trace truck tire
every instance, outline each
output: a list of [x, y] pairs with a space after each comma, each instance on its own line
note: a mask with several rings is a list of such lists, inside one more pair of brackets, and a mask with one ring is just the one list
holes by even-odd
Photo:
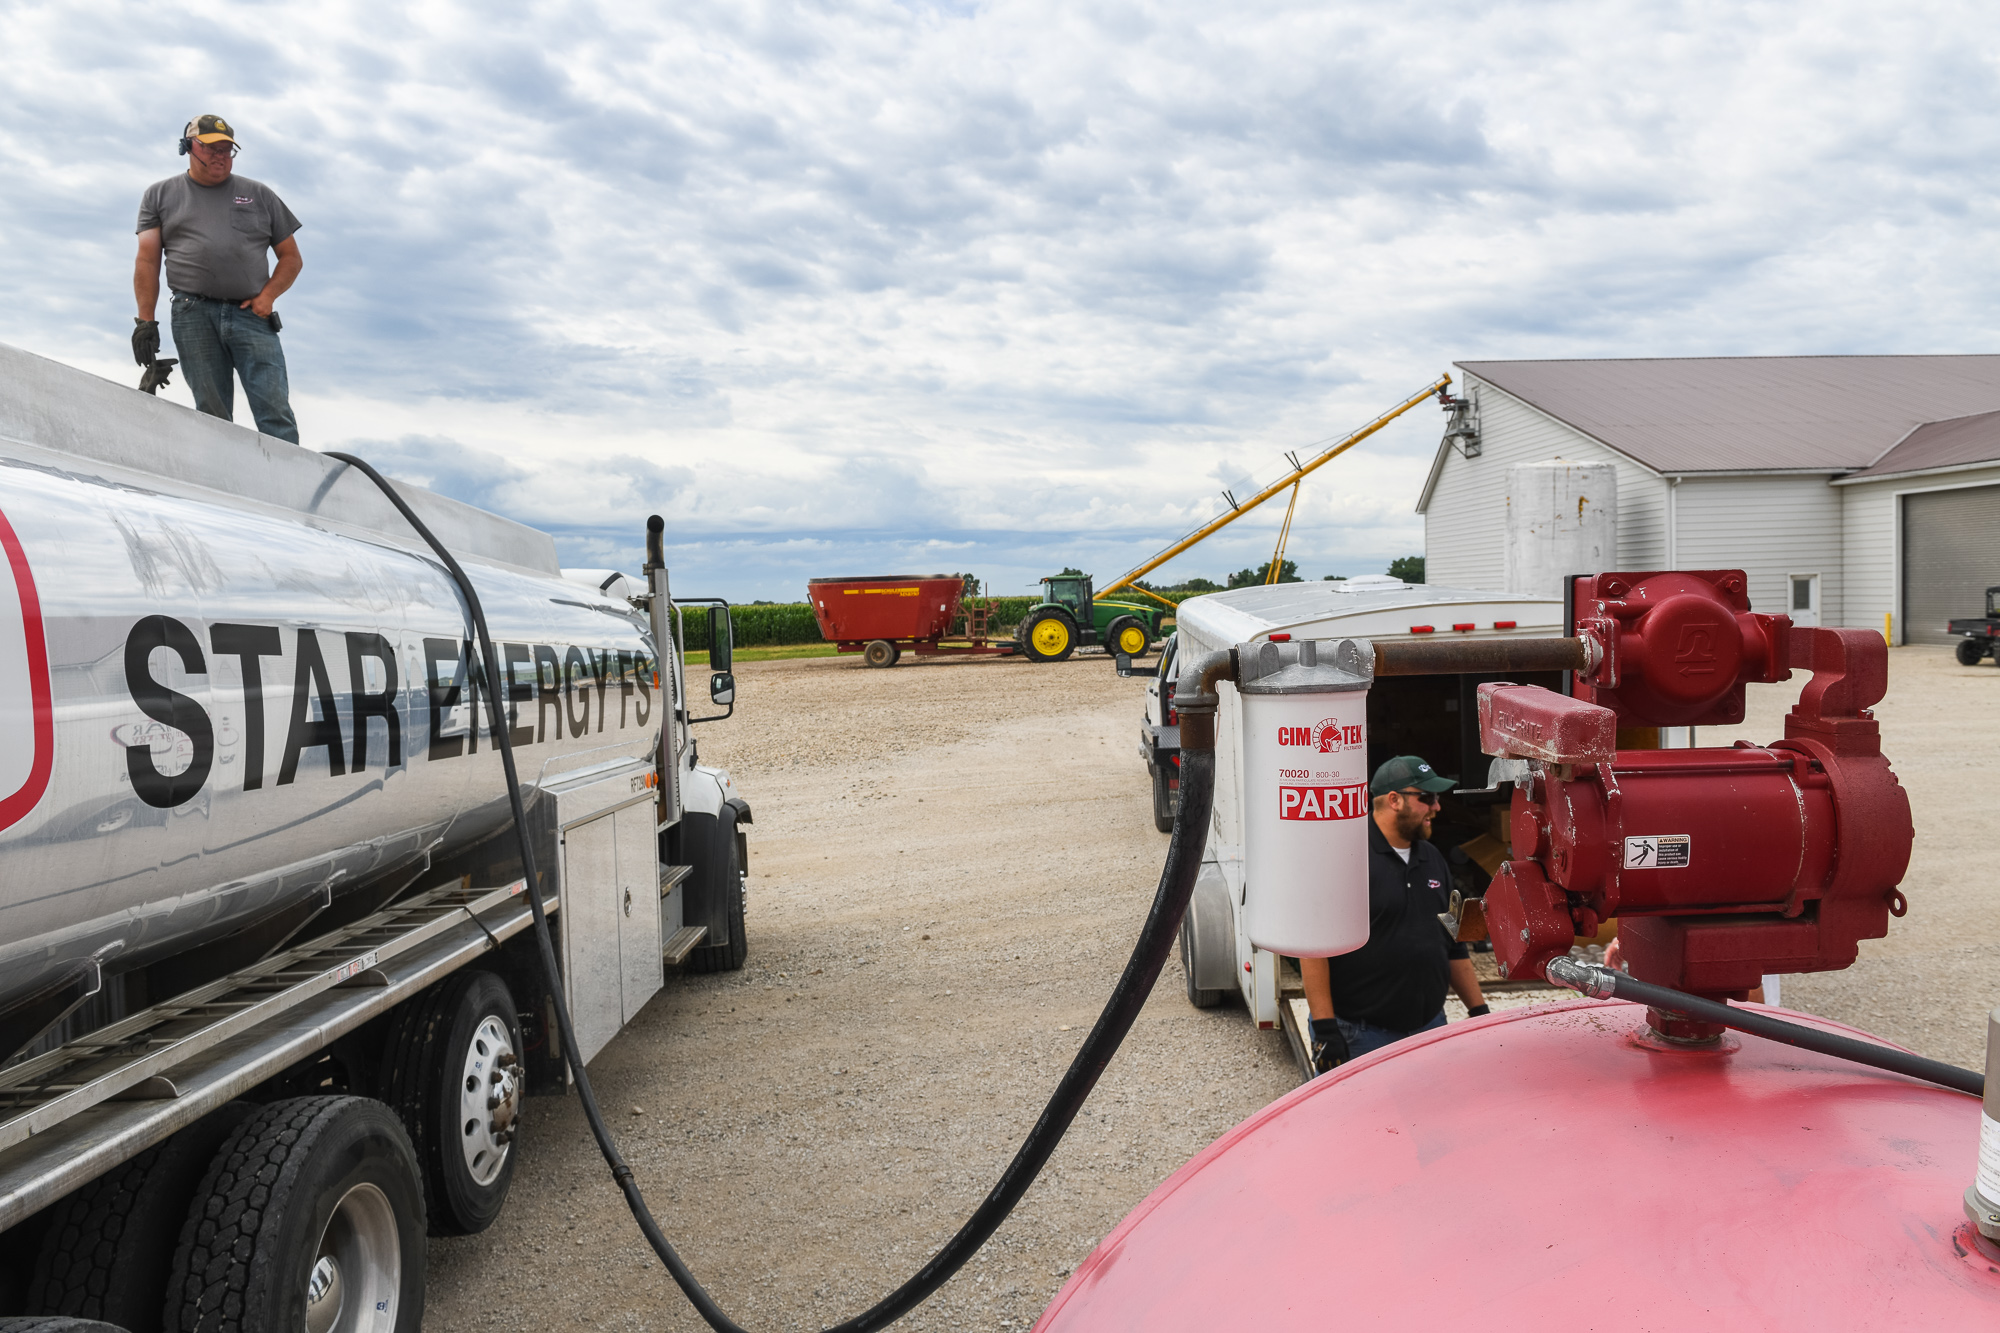
[[1152, 766], [1153, 816], [1157, 832], [1172, 833], [1178, 806], [1178, 793], [1170, 787], [1166, 763], [1160, 762]]
[[1184, 915], [1179, 934], [1179, 960], [1183, 971], [1186, 994], [1191, 1005], [1198, 1009], [1207, 1009], [1221, 1005], [1226, 993], [1220, 989], [1201, 989], [1195, 983], [1197, 962], [1191, 920]]
[[1071, 656], [1080, 641], [1076, 623], [1065, 611], [1050, 608], [1036, 612], [1022, 623], [1018, 631], [1018, 641], [1023, 655], [1034, 662], [1060, 662]]
[[385, 1041], [380, 1083], [381, 1099], [396, 1111], [410, 1139], [420, 1167], [430, 1235], [469, 1235], [485, 1230], [500, 1213], [511, 1183], [524, 1087], [519, 1020], [514, 998], [503, 980], [489, 972], [464, 969], [398, 1007]]
[[1144, 624], [1135, 616], [1123, 615], [1113, 620], [1107, 627], [1104, 642], [1108, 653], [1115, 655], [1121, 652], [1135, 661], [1143, 657], [1150, 647], [1150, 637]]
[[884, 640], [874, 640], [865, 645], [862, 656], [865, 664], [872, 668], [887, 668], [895, 665], [900, 656], [899, 648], [894, 643]]
[[350, 1096], [314, 1096], [271, 1103], [243, 1122], [214, 1158], [181, 1230], [163, 1314], [166, 1333], [256, 1333], [260, 1330], [309, 1330], [313, 1333], [417, 1333], [422, 1322], [426, 1249], [422, 1184], [410, 1141], [394, 1111], [377, 1101]]
[[[175, 1246], [195, 1191], [221, 1143], [259, 1107], [247, 1102], [232, 1102], [79, 1189], [60, 1202], [43, 1240], [25, 1310], [45, 1318], [37, 1327], [97, 1328], [101, 1319], [133, 1333], [158, 1333]], [[68, 1316], [68, 1321], [48, 1322], [50, 1316]]]
[[58, 1315], [0, 1318], [0, 1333], [129, 1333], [124, 1327], [92, 1319]]
[[1975, 666], [1987, 655], [1988, 645], [1986, 641], [1973, 638], [1961, 638], [1955, 646], [1955, 655], [1958, 663], [1965, 666]]
[[712, 939], [715, 934], [718, 917], [728, 938], [720, 944], [704, 944], [691, 951], [681, 965], [684, 973], [701, 974], [740, 970], [747, 957], [744, 876], [747, 869], [747, 838], [738, 829], [736, 810], [728, 805], [711, 821], [706, 821], [696, 863], [707, 877], [714, 909], [709, 921]]

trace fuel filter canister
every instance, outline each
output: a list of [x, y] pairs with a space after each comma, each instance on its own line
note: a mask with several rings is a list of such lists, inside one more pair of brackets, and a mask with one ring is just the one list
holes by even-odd
[[1366, 640], [1261, 642], [1239, 651], [1238, 686], [1242, 702], [1245, 815], [1246, 925], [1250, 941], [1261, 949], [1296, 957], [1334, 956], [1360, 948], [1369, 937], [1366, 702], [1373, 671], [1373, 650]]

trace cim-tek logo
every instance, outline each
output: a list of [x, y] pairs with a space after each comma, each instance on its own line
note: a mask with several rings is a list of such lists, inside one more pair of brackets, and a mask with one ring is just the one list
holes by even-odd
[[1309, 747], [1321, 753], [1333, 753], [1341, 750], [1359, 748], [1363, 743], [1363, 728], [1360, 724], [1344, 725], [1334, 719], [1324, 719], [1310, 727], [1279, 727], [1279, 746]]

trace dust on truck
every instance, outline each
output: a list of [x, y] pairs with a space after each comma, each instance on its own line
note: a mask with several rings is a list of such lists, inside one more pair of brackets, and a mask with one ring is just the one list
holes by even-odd
[[[387, 498], [355, 468], [0, 346], [0, 1317], [57, 1313], [130, 1328], [272, 1328], [416, 1330], [423, 1314], [425, 1235], [479, 1232], [500, 1212], [516, 1164], [522, 1096], [563, 1091], [567, 1072], [530, 927], [530, 891], [548, 911], [581, 1057], [594, 1056], [663, 985], [667, 965], [713, 971], [742, 965], [746, 805], [726, 773], [697, 763], [691, 710], [657, 541], [644, 578], [560, 570], [548, 535], [408, 485], [396, 489], [463, 565], [487, 611], [496, 660], [483, 663], [458, 585]], [[500, 693], [542, 881], [523, 882], [488, 691]], [[715, 606], [712, 702], [732, 703], [727, 606]]]

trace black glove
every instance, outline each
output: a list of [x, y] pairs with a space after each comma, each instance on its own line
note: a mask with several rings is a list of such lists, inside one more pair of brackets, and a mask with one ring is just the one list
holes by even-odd
[[1348, 1044], [1335, 1019], [1315, 1019], [1310, 1022], [1313, 1041], [1312, 1058], [1315, 1070], [1319, 1073], [1326, 1073], [1351, 1058]]
[[1469, 1017], [1477, 1017], [1486, 1015], [1491, 1012], [1489, 1005], [1482, 1003], [1476, 1006], [1469, 1006], [1467, 1012]]
[[132, 346], [136, 364], [144, 366], [156, 359], [160, 348], [160, 338], [158, 321], [135, 318], [135, 327], [132, 337]]

